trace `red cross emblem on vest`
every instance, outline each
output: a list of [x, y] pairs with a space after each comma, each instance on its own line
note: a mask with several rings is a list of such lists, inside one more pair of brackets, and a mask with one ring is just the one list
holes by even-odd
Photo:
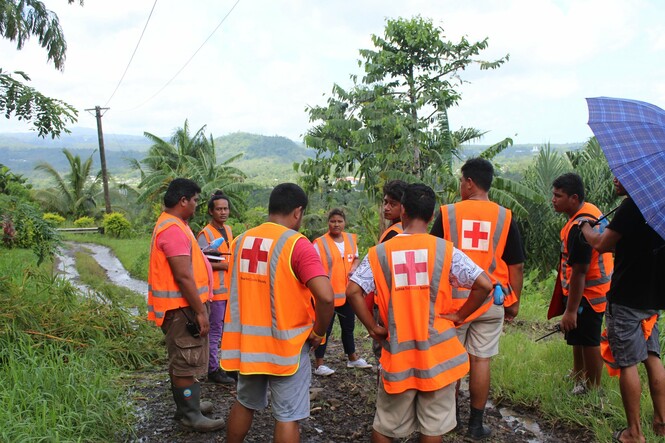
[[462, 236], [460, 249], [465, 250], [469, 250], [488, 251], [490, 243], [491, 222], [478, 220], [468, 220], [464, 219], [462, 222]]
[[430, 280], [428, 270], [428, 249], [418, 249], [420, 250], [392, 251], [393, 273], [396, 287], [428, 285]]
[[240, 272], [267, 275], [268, 273], [268, 253], [274, 240], [270, 239], [248, 236], [244, 239], [240, 259]]

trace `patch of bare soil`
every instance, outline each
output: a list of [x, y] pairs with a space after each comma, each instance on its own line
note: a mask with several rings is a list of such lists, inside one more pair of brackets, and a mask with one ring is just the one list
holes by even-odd
[[[377, 376], [376, 369], [347, 369], [345, 356], [338, 341], [332, 341], [328, 347], [326, 364], [337, 371], [330, 377], [312, 376], [312, 386], [311, 417], [301, 422], [301, 441], [306, 443], [367, 442], [370, 438], [375, 405]], [[127, 441], [146, 442], [183, 442], [204, 443], [225, 441], [225, 429], [215, 433], [203, 434], [189, 431], [172, 418], [175, 407], [172, 398], [167, 374], [165, 370], [138, 373], [133, 383], [133, 400], [137, 409], [138, 422], [135, 428], [135, 435], [127, 437]], [[503, 419], [500, 408], [511, 407], [504, 402], [498, 407], [489, 407], [485, 414], [485, 423], [493, 429], [493, 435], [486, 441], [497, 442], [591, 443], [595, 441], [592, 434], [582, 429], [565, 428], [558, 424], [544, 421], [537, 412], [511, 408], [519, 420]], [[212, 401], [215, 405], [212, 418], [226, 418], [235, 398], [235, 386], [202, 383], [202, 398]], [[269, 410], [255, 413], [252, 427], [246, 439], [248, 443], [264, 443], [272, 441], [274, 422]], [[461, 401], [463, 422], [467, 423], [469, 406], [468, 396], [462, 391]], [[465, 441], [463, 434], [452, 432], [443, 437], [444, 442]], [[524, 423], [537, 423], [541, 430], [535, 434]], [[407, 439], [402, 439], [401, 443], [417, 442], [417, 434]]]

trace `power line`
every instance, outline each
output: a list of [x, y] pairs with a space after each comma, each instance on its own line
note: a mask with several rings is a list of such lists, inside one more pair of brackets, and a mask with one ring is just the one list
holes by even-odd
[[142, 32], [134, 50], [126, 67], [116, 87], [104, 106], [105, 107], [108, 105], [120, 86], [131, 64], [141, 42], [156, 5], [158, 0], [155, 0]]
[[191, 61], [216, 32], [233, 11], [241, 0], [237, 0], [231, 8], [214, 29], [210, 34], [199, 47], [185, 63], [173, 76], [170, 80], [169, 80], [154, 94], [146, 100], [137, 106], [133, 108], [124, 111], [130, 111], [135, 110], [141, 107], [150, 101], [162, 92], [187, 66]]

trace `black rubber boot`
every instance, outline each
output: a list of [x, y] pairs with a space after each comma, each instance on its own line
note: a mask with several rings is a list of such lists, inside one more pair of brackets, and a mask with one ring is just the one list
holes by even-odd
[[[208, 401], [201, 401], [200, 404], [200, 409], [202, 414], [205, 415], [209, 415], [212, 413], [214, 406], [212, 402]], [[176, 403], [177, 407], [173, 417], [174, 420], [180, 420], [184, 417], [183, 413], [180, 409]]]
[[210, 419], [202, 415], [200, 400], [200, 387], [199, 383], [194, 383], [193, 385], [182, 388], [172, 387], [173, 394], [178, 410], [182, 415], [181, 419], [181, 423], [185, 426], [199, 432], [209, 432], [221, 429], [226, 425], [224, 419]]
[[477, 441], [486, 439], [491, 436], [492, 432], [490, 428], [483, 425], [483, 420], [484, 410], [478, 409], [471, 407], [467, 437]]

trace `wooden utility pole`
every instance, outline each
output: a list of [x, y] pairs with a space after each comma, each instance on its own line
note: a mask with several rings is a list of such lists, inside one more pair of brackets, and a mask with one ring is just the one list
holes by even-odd
[[99, 106], [95, 106], [95, 108], [87, 109], [85, 111], [95, 111], [95, 115], [97, 124], [98, 139], [100, 156], [101, 169], [102, 173], [103, 189], [105, 204], [105, 208], [107, 215], [112, 212], [111, 208], [108, 184], [108, 178], [105, 155], [103, 135], [101, 118], [103, 114], [101, 111], [105, 111], [110, 108], [102, 108]]

